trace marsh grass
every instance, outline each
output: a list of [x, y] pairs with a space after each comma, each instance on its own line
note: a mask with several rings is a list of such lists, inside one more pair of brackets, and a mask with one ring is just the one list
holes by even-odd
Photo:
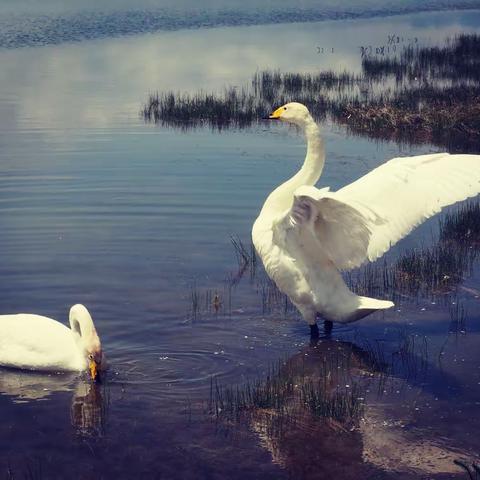
[[290, 301], [287, 295], [280, 291], [272, 279], [265, 274], [257, 276], [256, 290], [261, 302], [262, 314], [270, 314], [274, 313], [282, 315], [284, 317], [289, 313], [293, 312], [296, 310], [294, 306]]
[[349, 374], [349, 381], [353, 385], [345, 384], [345, 380], [338, 380], [343, 386], [330, 387], [332, 374], [338, 377], [342, 374], [347, 375], [348, 371], [343, 363], [345, 358], [333, 358], [324, 359], [322, 366], [323, 375], [318, 378], [307, 375], [305, 371], [292, 368], [288, 362], [280, 362], [271, 366], [265, 378], [248, 381], [241, 385], [229, 386], [220, 385], [216, 378], [212, 378], [207, 412], [217, 419], [225, 419], [237, 421], [241, 420], [245, 414], [257, 414], [261, 411], [270, 413], [280, 422], [290, 419], [298, 419], [307, 413], [316, 418], [332, 419], [341, 422], [348, 422], [358, 420], [362, 412], [364, 395], [360, 386], [353, 382]]
[[200, 91], [192, 94], [171, 92], [151, 93], [142, 109], [142, 116], [147, 121], [184, 129], [204, 125], [220, 130], [231, 127], [244, 128], [258, 122], [278, 106], [290, 101], [298, 101], [307, 105], [315, 119], [322, 121], [329, 117], [353, 133], [381, 139], [393, 139], [405, 143], [419, 143], [430, 142], [453, 149], [478, 150], [480, 138], [480, 35], [458, 35], [441, 47], [407, 48], [400, 54], [385, 57], [367, 56], [362, 59], [362, 70], [360, 74], [345, 72], [322, 71], [315, 73], [303, 73], [272, 71], [260, 71], [253, 74], [250, 84], [241, 88], [229, 87], [218, 93]]
[[229, 277], [228, 277], [219, 288], [203, 288], [194, 283], [190, 286], [188, 319], [193, 322], [200, 320], [203, 317], [208, 317], [214, 315], [230, 315], [232, 311], [232, 297], [234, 285]]
[[236, 285], [242, 278], [247, 271], [250, 273], [250, 279], [252, 280], [255, 278], [257, 265], [257, 255], [252, 240], [247, 248], [244, 243], [238, 236], [231, 235], [230, 239], [234, 249], [238, 265], [238, 270], [231, 278], [231, 282]]
[[220, 385], [216, 378], [212, 378], [211, 383], [209, 404], [208, 409], [209, 413], [219, 417], [220, 415], [238, 419], [241, 413], [254, 409], [272, 409], [279, 412], [286, 408], [287, 399], [293, 395], [294, 385], [292, 376], [282, 370], [281, 364], [271, 366], [265, 380], [255, 380], [246, 382], [244, 385], [231, 387]]
[[351, 133], [364, 134], [376, 138], [396, 141], [400, 143], [411, 144], [431, 143], [445, 147], [452, 151], [478, 151], [480, 139], [480, 85], [471, 85], [439, 86], [434, 84], [415, 87], [405, 87], [396, 90], [394, 94], [387, 92], [365, 102], [355, 97], [331, 112], [335, 121], [345, 126]]
[[329, 394], [322, 386], [322, 381], [316, 382], [311, 380], [304, 383], [301, 387], [301, 399], [304, 403], [309, 411], [316, 417], [328, 418], [342, 423], [352, 419], [359, 419], [364, 409], [364, 404], [362, 400], [364, 392], [359, 385], [355, 383], [351, 386], [336, 390], [333, 394]]
[[443, 47], [429, 47], [419, 48], [411, 45], [401, 51], [400, 55], [388, 57], [368, 56], [362, 60], [362, 67], [365, 77], [372, 80], [378, 78], [394, 77], [397, 82], [426, 81], [432, 82], [439, 78], [449, 79], [453, 82], [457, 82], [461, 79], [476, 82], [480, 81], [480, 60], [479, 56], [480, 46], [480, 39], [478, 35], [461, 34], [453, 39], [448, 39]]
[[168, 92], [150, 94], [148, 99], [142, 110], [143, 117], [147, 121], [185, 129], [206, 124], [218, 130], [233, 126], [241, 128], [249, 126], [264, 115], [265, 104], [255, 97], [248, 90], [231, 87], [225, 89], [219, 94], [210, 93], [202, 91], [192, 95]]
[[430, 247], [423, 247], [410, 250], [397, 260], [394, 266], [394, 272], [397, 287], [400, 291], [413, 293], [417, 296], [429, 296], [454, 292], [457, 285], [463, 282], [466, 275], [470, 274], [475, 260], [478, 256], [478, 251], [457, 244], [440, 242]]
[[466, 244], [468, 248], [477, 248], [480, 243], [480, 201], [470, 201], [461, 205], [458, 209], [450, 213], [440, 220], [440, 240], [444, 242], [453, 242], [461, 244]]

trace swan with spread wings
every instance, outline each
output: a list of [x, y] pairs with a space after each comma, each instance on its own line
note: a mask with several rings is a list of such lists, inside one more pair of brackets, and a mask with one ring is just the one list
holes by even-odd
[[340, 272], [353, 269], [380, 257], [393, 245], [428, 218], [437, 213], [444, 207], [477, 195], [480, 191], [480, 155], [440, 153], [392, 159], [359, 179], [335, 192], [314, 186], [320, 177], [325, 162], [325, 150], [318, 126], [303, 103], [291, 102], [275, 110], [268, 118], [282, 120], [296, 125], [304, 131], [307, 141], [307, 153], [302, 167], [294, 176], [274, 190], [267, 198], [260, 213], [253, 226], [252, 235], [253, 242], [267, 272], [281, 291], [287, 295], [310, 326], [312, 335], [318, 335], [317, 314], [331, 327], [331, 322], [349, 323], [358, 320], [378, 310], [384, 310], [393, 306], [393, 302], [355, 295], [346, 285]]

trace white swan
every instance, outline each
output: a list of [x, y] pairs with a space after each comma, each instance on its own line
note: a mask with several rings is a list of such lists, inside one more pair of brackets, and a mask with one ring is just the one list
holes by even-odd
[[312, 335], [319, 335], [315, 316], [320, 315], [329, 327], [333, 321], [345, 323], [357, 320], [377, 310], [387, 309], [393, 306], [393, 302], [358, 296], [349, 290], [340, 274], [340, 270], [349, 270], [378, 258], [414, 228], [446, 206], [476, 195], [480, 192], [480, 155], [451, 155], [444, 153], [392, 159], [356, 181], [333, 193], [327, 188], [318, 189], [313, 186], [321, 175], [325, 158], [323, 142], [319, 135], [319, 129], [305, 106], [293, 101], [275, 110], [269, 118], [287, 121], [304, 129], [307, 141], [307, 154], [303, 165], [297, 174], [278, 187], [270, 194], [253, 226], [252, 237], [256, 249], [268, 273], [280, 290], [288, 296], [310, 326]]
[[7, 367], [46, 371], [82, 371], [88, 369], [93, 380], [97, 379], [99, 372], [104, 366], [104, 359], [100, 341], [91, 317], [87, 309], [82, 305], [78, 304], [71, 307], [69, 315], [70, 328], [53, 319], [35, 314], [24, 314], [0, 315], [0, 365]]

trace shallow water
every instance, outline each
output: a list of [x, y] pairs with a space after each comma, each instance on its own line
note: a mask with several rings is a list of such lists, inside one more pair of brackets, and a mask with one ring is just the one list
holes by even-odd
[[[293, 130], [269, 125], [218, 134], [204, 128], [185, 132], [145, 125], [138, 114], [147, 94], [158, 89], [208, 90], [243, 84], [257, 68], [314, 71], [319, 68], [359, 69], [362, 45], [384, 45], [396, 31], [400, 48], [414, 40], [432, 45], [455, 33], [480, 29], [480, 13], [476, 11], [422, 14], [370, 20], [184, 30], [44, 47], [0, 50], [0, 313], [33, 312], [66, 321], [69, 305], [83, 302], [91, 311], [111, 366], [104, 385], [95, 386], [74, 375], [27, 374], [5, 369], [0, 372], [0, 472], [37, 478], [182, 478], [324, 478], [330, 464], [346, 464], [344, 478], [373, 474], [379, 478], [416, 477], [420, 472], [431, 475], [462, 473], [451, 458], [476, 458], [480, 360], [478, 356], [478, 273], [469, 276], [458, 295], [467, 312], [466, 333], [451, 333], [451, 313], [445, 302], [422, 298], [401, 303], [398, 308], [350, 327], [335, 328], [333, 338], [365, 348], [365, 340], [381, 340], [389, 353], [397, 348], [399, 329], [429, 340], [425, 376], [400, 363], [388, 390], [368, 395], [365, 427], [354, 433], [359, 451], [346, 456], [343, 447], [353, 440], [343, 433], [334, 436], [335, 449], [319, 448], [328, 459], [324, 470], [312, 471], [312, 459], [289, 448], [305, 441], [302, 427], [289, 439], [265, 436], [263, 425], [248, 421], [230, 428], [206, 415], [213, 375], [224, 385], [241, 384], [249, 379], [265, 378], [271, 364], [281, 359], [295, 364], [297, 358], [330, 348], [328, 340], [310, 347], [306, 327], [292, 311], [270, 313], [262, 308], [261, 283], [245, 274], [238, 286], [230, 286], [238, 267], [229, 236], [237, 235], [247, 243], [251, 225], [267, 192], [295, 171], [304, 153], [303, 139]], [[435, 151], [430, 145], [412, 148], [351, 137], [334, 127], [324, 125], [328, 160], [321, 183], [337, 189], [393, 156]], [[431, 242], [437, 227], [435, 218], [393, 249], [392, 256], [422, 242]], [[403, 465], [390, 453], [379, 454], [377, 423], [388, 445], [404, 445]], [[418, 437], [424, 438], [424, 463], [409, 457], [418, 447]], [[424, 464], [440, 457], [449, 459], [447, 469], [433, 469]], [[206, 296], [217, 292], [222, 303], [217, 315]], [[192, 293], [200, 296], [201, 308], [192, 313]], [[313, 443], [328, 433], [322, 425], [310, 439]], [[278, 42], [279, 34], [290, 41]]]

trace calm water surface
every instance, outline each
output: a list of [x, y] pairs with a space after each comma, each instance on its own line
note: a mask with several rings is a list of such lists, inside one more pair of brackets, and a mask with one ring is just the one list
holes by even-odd
[[[304, 141], [296, 132], [281, 126], [260, 125], [248, 130], [213, 133], [208, 128], [184, 132], [145, 125], [138, 113], [149, 92], [165, 89], [184, 91], [209, 90], [244, 84], [257, 69], [272, 68], [294, 71], [315, 71], [320, 68], [359, 70], [361, 45], [386, 46], [389, 34], [399, 36], [398, 49], [415, 42], [433, 45], [454, 34], [480, 30], [479, 11], [411, 15], [367, 20], [183, 30], [75, 43], [44, 40], [57, 46], [0, 49], [0, 313], [35, 312], [66, 322], [70, 305], [83, 302], [92, 313], [111, 366], [105, 382], [98, 387], [75, 375], [47, 375], [0, 371], [0, 477], [13, 478], [325, 478], [342, 465], [343, 478], [452, 478], [463, 473], [452, 463], [455, 458], [478, 459], [480, 376], [478, 293], [480, 282], [476, 270], [465, 281], [459, 298], [467, 312], [466, 333], [451, 334], [450, 305], [429, 299], [401, 303], [383, 316], [373, 316], [350, 328], [336, 328], [333, 341], [310, 345], [306, 327], [294, 312], [265, 312], [257, 280], [245, 276], [235, 287], [229, 286], [239, 267], [229, 237], [234, 234], [249, 243], [250, 228], [267, 193], [298, 169], [304, 155]], [[316, 356], [360, 339], [381, 340], [387, 349], [394, 349], [402, 328], [429, 342], [424, 376], [410, 375], [402, 368], [388, 389], [368, 393], [364, 426], [347, 439], [321, 443], [314, 453], [309, 447], [299, 452], [294, 445], [317, 445], [318, 438], [329, 438], [331, 429], [313, 433], [299, 427], [286, 440], [268, 434], [268, 421], [222, 429], [205, 414], [213, 375], [224, 385], [241, 384], [248, 379], [265, 378], [271, 363], [283, 359], [295, 367], [301, 358]], [[321, 183], [337, 189], [394, 156], [436, 151], [432, 145], [413, 148], [349, 137], [337, 128], [324, 125], [328, 160]], [[391, 251], [394, 257], [409, 247], [432, 241], [438, 224], [435, 218]], [[205, 297], [217, 291], [223, 305], [216, 315]], [[192, 313], [192, 294], [199, 294], [202, 312]], [[0, 26], [0, 37], [8, 32]]]

